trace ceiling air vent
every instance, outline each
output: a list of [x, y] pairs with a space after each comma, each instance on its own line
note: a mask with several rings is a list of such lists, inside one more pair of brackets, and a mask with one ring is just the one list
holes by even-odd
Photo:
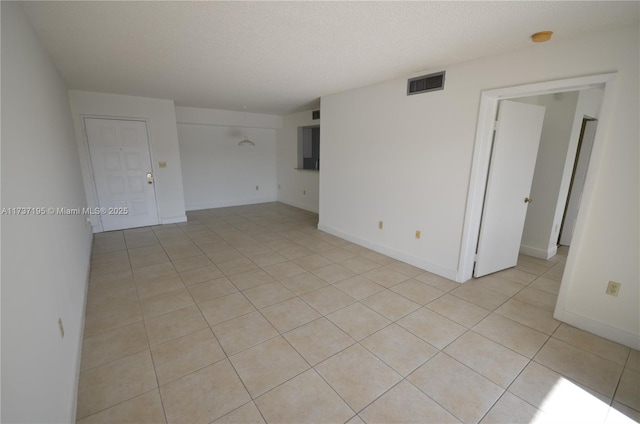
[[312, 120], [316, 120], [320, 119], [320, 110], [314, 110], [316, 111], [312, 111]]
[[433, 91], [442, 90], [444, 89], [445, 71], [435, 73], [423, 76], [412, 78], [408, 80], [407, 91], [407, 95], [411, 95], [416, 94]]

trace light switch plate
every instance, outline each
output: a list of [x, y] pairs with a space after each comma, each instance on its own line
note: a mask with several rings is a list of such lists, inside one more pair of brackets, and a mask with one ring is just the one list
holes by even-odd
[[160, 163], [159, 161], [159, 167], [161, 168], [165, 168], [167, 167], [167, 163], [165, 161], [161, 161]]

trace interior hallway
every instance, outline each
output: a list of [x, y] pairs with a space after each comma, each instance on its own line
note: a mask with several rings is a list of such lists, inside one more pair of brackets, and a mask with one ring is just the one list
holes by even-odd
[[629, 417], [640, 421], [640, 353], [556, 321], [552, 317], [567, 252], [563, 248], [550, 262], [522, 256], [517, 267], [461, 285], [317, 230], [317, 215], [279, 203], [188, 212], [188, 223], [95, 234], [78, 395], [77, 418], [80, 422], [182, 423], [371, 422], [625, 422]]

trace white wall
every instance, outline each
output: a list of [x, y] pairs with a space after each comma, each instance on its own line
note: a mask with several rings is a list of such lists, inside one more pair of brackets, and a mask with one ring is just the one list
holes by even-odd
[[[281, 124], [281, 117], [273, 115], [247, 113], [245, 122], [245, 114], [241, 112], [182, 107], [177, 107], [176, 111], [186, 210], [194, 210], [275, 201], [277, 197], [276, 168], [276, 130]], [[238, 142], [244, 138], [245, 133], [256, 146], [239, 146]]]
[[[147, 123], [159, 219], [161, 224], [173, 223], [186, 221], [179, 147], [177, 134], [175, 108], [172, 100], [167, 100], [73, 90], [69, 90], [70, 103], [80, 156], [86, 193], [89, 206], [94, 207], [98, 206], [90, 168], [90, 158], [84, 131], [83, 116], [144, 119]], [[98, 217], [93, 217], [94, 231], [102, 231]], [[159, 168], [159, 162], [166, 162], [167, 168]]]
[[[83, 216], [48, 216], [17, 216], [3, 215], [1, 236], [2, 290], [1, 312], [2, 358], [1, 382], [2, 386], [1, 422], [74, 422], [77, 384], [92, 231]], [[1, 6], [2, 144], [1, 183], [3, 208], [24, 206], [74, 208], [87, 206], [66, 86], [34, 34], [17, 3], [2, 2]], [[62, 339], [58, 326], [59, 318], [63, 322], [65, 333]]]
[[552, 94], [523, 99], [518, 99], [545, 107], [545, 114], [530, 195], [533, 200], [528, 206], [521, 244], [520, 253], [546, 259], [555, 255], [557, 250], [555, 243], [550, 243], [550, 238], [555, 234], [556, 241], [560, 224], [555, 228], [554, 219], [568, 151], [579, 92], [565, 92], [567, 93]]
[[[279, 187], [278, 192], [278, 201], [316, 213], [319, 211], [319, 171], [296, 169], [298, 165], [298, 127], [320, 125], [320, 120], [312, 120], [312, 110], [286, 115], [282, 120], [282, 128], [278, 131], [277, 148], [277, 179]], [[321, 162], [320, 167], [324, 170], [323, 155], [323, 129], [321, 128], [320, 136], [321, 140], [320, 147]]]
[[[446, 67], [446, 85], [445, 90], [406, 97], [406, 78], [399, 79], [328, 96], [322, 98], [322, 170], [332, 170], [320, 174], [320, 228], [368, 246], [449, 278], [457, 276], [458, 263], [480, 95], [483, 90], [579, 76], [617, 71], [616, 90], [611, 96], [611, 113], [609, 126], [600, 125], [602, 153], [597, 175], [593, 175], [593, 193], [584, 200], [577, 226], [589, 229], [574, 239], [562, 285], [556, 316], [574, 324], [630, 345], [640, 346], [638, 308], [640, 279], [638, 261], [640, 256], [638, 147], [640, 137], [638, 126], [639, 34], [638, 25], [596, 33], [576, 39], [555, 41], [521, 50]], [[617, 298], [604, 295], [608, 280], [621, 281], [623, 293]], [[378, 220], [385, 220], [384, 230], [377, 230]], [[413, 233], [422, 229], [422, 239], [416, 240]]]

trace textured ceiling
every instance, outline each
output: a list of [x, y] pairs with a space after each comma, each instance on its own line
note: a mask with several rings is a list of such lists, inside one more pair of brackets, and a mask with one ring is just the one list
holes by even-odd
[[602, 28], [631, 24], [639, 20], [639, 2], [524, 2], [25, 2], [22, 6], [69, 88], [171, 99], [178, 105], [233, 110], [240, 110], [244, 104], [250, 112], [282, 114], [317, 106], [320, 96], [479, 57], [530, 46], [530, 34], [542, 30], [554, 30], [554, 40], [571, 37]]

